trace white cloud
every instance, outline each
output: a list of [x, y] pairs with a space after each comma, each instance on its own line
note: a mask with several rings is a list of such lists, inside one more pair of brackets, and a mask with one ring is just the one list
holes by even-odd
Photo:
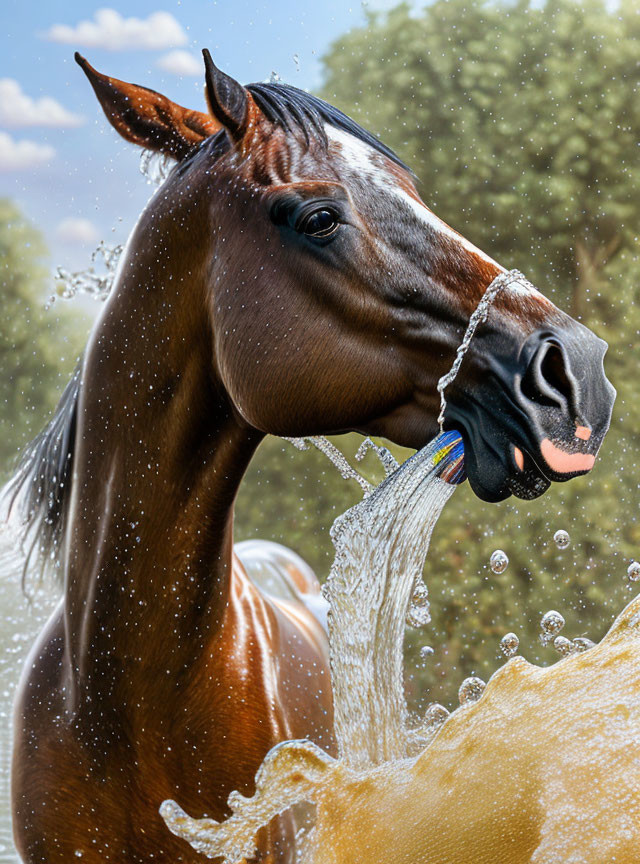
[[55, 151], [51, 146], [28, 140], [15, 141], [8, 133], [0, 132], [0, 172], [18, 171], [35, 167], [51, 160], [55, 156]]
[[158, 11], [151, 14], [145, 19], [131, 17], [126, 19], [114, 9], [106, 8], [96, 11], [93, 20], [81, 20], [75, 27], [62, 24], [53, 25], [43, 36], [51, 41], [79, 46], [99, 48], [113, 51], [126, 50], [161, 50], [183, 45], [187, 43], [187, 36], [179, 22], [170, 13]]
[[12, 127], [35, 126], [65, 127], [78, 126], [83, 123], [83, 118], [69, 111], [53, 98], [45, 97], [34, 99], [24, 93], [19, 82], [10, 78], [0, 78], [0, 124]]
[[63, 243], [69, 245], [93, 245], [99, 240], [99, 234], [97, 229], [93, 223], [87, 219], [83, 218], [70, 217], [61, 221], [56, 228], [56, 237]]
[[185, 50], [173, 50], [160, 58], [157, 63], [160, 68], [170, 73], [181, 76], [204, 76], [204, 69], [203, 62], [197, 57]]

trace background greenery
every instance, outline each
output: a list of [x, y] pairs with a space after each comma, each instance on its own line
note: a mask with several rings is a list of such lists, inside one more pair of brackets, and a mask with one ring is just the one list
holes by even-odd
[[[499, 665], [498, 640], [508, 629], [517, 631], [527, 658], [550, 663], [554, 654], [537, 643], [539, 617], [550, 608], [560, 609], [567, 619], [566, 635], [600, 637], [630, 594], [625, 577], [628, 561], [640, 553], [637, 456], [640, 422], [637, 350], [640, 319], [637, 282], [640, 212], [637, 192], [640, 169], [639, 51], [640, 21], [635, 1], [624, 0], [614, 9], [597, 0], [535, 4], [441, 0], [419, 12], [404, 4], [385, 14], [370, 13], [367, 26], [342, 36], [325, 56], [322, 95], [379, 135], [415, 169], [423, 198], [438, 214], [507, 267], [519, 267], [551, 298], [590, 326], [611, 343], [606, 368], [618, 391], [613, 426], [592, 475], [566, 484], [555, 484], [543, 500], [486, 505], [474, 498], [467, 485], [456, 492], [436, 530], [426, 568], [433, 610], [433, 626], [408, 634], [408, 690], [418, 706], [433, 698], [450, 704], [464, 675], [488, 675]], [[46, 316], [42, 309], [46, 281], [39, 238], [7, 201], [0, 203], [0, 286], [4, 305], [0, 335], [1, 394], [0, 459], [5, 468], [22, 442], [41, 424], [72, 367], [87, 328], [58, 304]], [[279, 439], [267, 439], [249, 470], [238, 499], [236, 537], [264, 536], [284, 542], [303, 554], [324, 578], [332, 561], [328, 528], [336, 515], [358, 499], [358, 487], [343, 480], [319, 452], [299, 453]], [[511, 564], [502, 576], [491, 573], [487, 559], [498, 546], [507, 552]], [[571, 547], [560, 553], [551, 538], [558, 527], [570, 531]], [[421, 645], [432, 644], [436, 653], [425, 662], [418, 653]], [[351, 435], [339, 445], [352, 454], [357, 443]], [[365, 470], [375, 472], [371, 456]]]

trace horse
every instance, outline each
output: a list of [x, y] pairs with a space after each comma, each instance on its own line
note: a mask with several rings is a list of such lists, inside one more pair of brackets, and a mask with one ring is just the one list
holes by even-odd
[[[268, 750], [283, 739], [308, 738], [331, 751], [331, 703], [325, 646], [301, 595], [318, 593], [308, 576], [288, 577], [289, 597], [284, 604], [251, 582], [233, 550], [233, 504], [244, 472], [264, 435], [301, 436], [355, 431], [419, 449], [438, 431], [438, 380], [449, 369], [473, 311], [503, 267], [438, 218], [420, 198], [413, 173], [394, 152], [337, 108], [283, 82], [242, 85], [219, 69], [204, 51], [207, 113], [183, 108], [157, 92], [104, 75], [76, 55], [109, 122], [126, 140], [174, 159], [175, 165], [142, 213], [128, 241], [109, 297], [92, 331], [82, 361], [49, 425], [28, 450], [11, 486], [12, 499], [41, 555], [57, 564], [63, 579], [62, 600], [27, 659], [16, 703], [12, 793], [16, 846], [24, 862], [196, 862], [199, 856], [167, 830], [157, 811], [162, 801], [175, 798], [193, 815], [224, 819], [231, 790], [252, 794], [255, 771]], [[590, 469], [610, 421], [614, 392], [603, 371], [606, 344], [523, 281], [497, 296], [448, 391], [444, 427], [461, 431], [469, 480], [479, 498], [495, 502], [513, 494], [527, 499]], [[292, 862], [295, 825], [284, 815], [260, 835], [257, 861]]]

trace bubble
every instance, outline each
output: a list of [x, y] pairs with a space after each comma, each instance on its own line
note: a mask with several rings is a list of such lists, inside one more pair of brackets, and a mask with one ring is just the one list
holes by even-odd
[[503, 636], [500, 642], [500, 648], [504, 656], [508, 658], [512, 657], [517, 653], [519, 646], [519, 638], [515, 633], [509, 632]]
[[543, 615], [540, 624], [541, 631], [540, 638], [541, 644], [546, 645], [561, 631], [565, 624], [565, 620], [561, 613], [554, 610], [550, 610]]
[[582, 653], [594, 647], [595, 647], [595, 643], [590, 639], [585, 637], [576, 637], [573, 641], [574, 648], [578, 653]]
[[497, 574], [501, 574], [506, 570], [509, 563], [508, 557], [504, 551], [500, 549], [493, 552], [490, 558], [490, 566], [492, 571]]
[[420, 655], [421, 659], [425, 660], [434, 654], [434, 650], [432, 646], [425, 645], [420, 648]]
[[567, 638], [560, 635], [555, 638], [553, 642], [553, 646], [556, 651], [563, 656], [567, 656], [573, 652], [574, 648], [572, 641]]
[[570, 537], [567, 531], [561, 529], [556, 531], [553, 537], [555, 543], [558, 549], [563, 550], [569, 547], [570, 543]]
[[407, 625], [417, 628], [422, 627], [431, 622], [430, 608], [428, 598], [428, 590], [426, 585], [421, 580], [415, 587], [411, 598], [409, 607], [405, 618]]
[[425, 723], [429, 726], [439, 726], [443, 724], [448, 717], [450, 712], [442, 705], [438, 703], [433, 703], [425, 710]]
[[627, 569], [627, 577], [630, 582], [636, 582], [640, 580], [640, 562], [633, 560], [629, 565]]
[[486, 688], [486, 684], [480, 677], [472, 676], [465, 679], [460, 686], [458, 693], [459, 702], [462, 705], [478, 701]]

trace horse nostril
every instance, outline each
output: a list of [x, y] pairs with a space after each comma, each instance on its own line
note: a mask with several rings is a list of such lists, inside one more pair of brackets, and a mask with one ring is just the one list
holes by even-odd
[[554, 390], [564, 395], [569, 401], [573, 393], [573, 388], [566, 371], [564, 357], [561, 350], [555, 345], [550, 344], [540, 364], [540, 372], [545, 382]]
[[529, 399], [537, 404], [560, 408], [575, 413], [575, 407], [576, 385], [572, 375], [567, 367], [567, 363], [563, 350], [555, 341], [546, 340], [540, 344], [531, 361], [522, 381], [522, 393]]

